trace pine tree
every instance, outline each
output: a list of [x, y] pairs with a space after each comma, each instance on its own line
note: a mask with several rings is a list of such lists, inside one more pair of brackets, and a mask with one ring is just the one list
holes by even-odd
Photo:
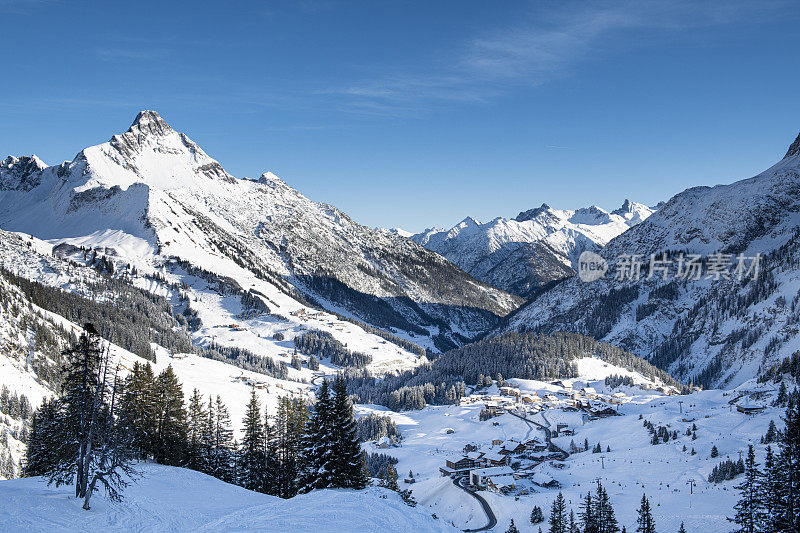
[[781, 433], [778, 444], [779, 452], [777, 460], [777, 469], [780, 473], [778, 505], [775, 512], [778, 527], [778, 531], [800, 531], [800, 402], [796, 391], [789, 396], [784, 418], [785, 428]]
[[597, 510], [596, 505], [592, 497], [591, 493], [587, 493], [587, 494], [583, 501], [579, 515], [584, 533], [599, 533]]
[[56, 401], [46, 399], [33, 415], [31, 422], [31, 430], [28, 437], [25, 462], [25, 476], [45, 476], [56, 466], [58, 459], [55, 452], [60, 447], [58, 425], [58, 405]]
[[575, 518], [574, 510], [570, 510], [569, 522], [567, 531], [570, 533], [580, 533], [579, 527], [577, 522]]
[[735, 531], [738, 533], [756, 533], [760, 531], [761, 513], [762, 505], [760, 487], [761, 475], [758, 469], [758, 465], [755, 460], [754, 448], [751, 444], [749, 447], [745, 469], [745, 478], [743, 482], [735, 487], [740, 491], [740, 501], [735, 505], [736, 515], [733, 519], [729, 519], [740, 527]]
[[771, 420], [767, 431], [763, 439], [764, 444], [769, 444], [775, 442], [778, 434], [776, 426], [774, 420]]
[[656, 532], [649, 501], [644, 493], [638, 510], [637, 527], [636, 531], [639, 533], [654, 533]]
[[124, 384], [124, 390], [120, 403], [120, 412], [121, 424], [129, 429], [132, 445], [137, 451], [140, 458], [144, 459], [153, 454], [153, 448], [155, 433], [154, 379], [155, 380], [152, 368], [149, 362], [143, 365], [136, 361]]
[[762, 504], [760, 520], [759, 521], [763, 533], [773, 533], [778, 531], [776, 511], [780, 506], [779, 500], [781, 492], [779, 484], [781, 478], [781, 474], [777, 469], [776, 461], [771, 447], [767, 445], [763, 475], [760, 488], [760, 500]]
[[153, 454], [155, 462], [176, 466], [182, 465], [185, 459], [187, 439], [187, 414], [184, 406], [182, 386], [178, 380], [170, 364], [166, 369], [159, 374], [155, 380], [154, 385], [155, 432], [153, 446]]
[[242, 441], [238, 461], [239, 469], [238, 482], [246, 489], [263, 492], [266, 478], [266, 455], [264, 447], [264, 430], [261, 417], [260, 405], [255, 390], [253, 388], [243, 422], [244, 435]]
[[351, 402], [347, 395], [344, 379], [340, 377], [334, 381], [333, 389], [334, 393], [333, 405], [334, 447], [335, 454], [332, 473], [336, 486], [361, 489], [367, 486], [368, 480], [365, 474], [364, 457], [359, 443], [356, 436], [356, 426]]
[[264, 447], [266, 455], [265, 462], [265, 473], [264, 492], [271, 495], [278, 495], [279, 491], [278, 479], [280, 478], [279, 471], [280, 466], [277, 454], [277, 438], [275, 432], [274, 427], [270, 422], [270, 416], [265, 407], [264, 428]]
[[65, 359], [65, 365], [62, 371], [64, 375], [63, 394], [59, 401], [59, 421], [55, 428], [59, 434], [52, 440], [58, 444], [53, 453], [58, 462], [49, 473], [49, 481], [57, 486], [75, 481], [75, 497], [84, 497], [88, 484], [86, 469], [93, 438], [92, 429], [96, 420], [95, 399], [100, 391], [97, 386], [101, 370], [101, 353], [100, 340], [92, 326], [88, 323], [77, 342], [62, 353]]
[[203, 444], [204, 428], [207, 420], [208, 414], [204, 406], [204, 402], [199, 390], [195, 388], [188, 402], [187, 417], [187, 467], [202, 472], [206, 470], [204, 462]]
[[619, 533], [619, 528], [615, 515], [614, 510], [606, 491], [598, 481], [595, 503], [596, 508], [595, 513], [597, 524], [597, 533]]
[[227, 482], [232, 482], [234, 477], [234, 451], [233, 434], [229, 412], [219, 395], [217, 395], [213, 410], [212, 443], [211, 457], [209, 462], [210, 474], [217, 478]]
[[719, 453], [717, 447], [714, 445], [713, 445], [711, 450], [710, 455], [711, 458], [715, 458], [718, 457]]
[[549, 519], [550, 533], [567, 533], [566, 512], [566, 504], [562, 493], [560, 491], [553, 502]]
[[277, 477], [275, 479], [276, 492], [279, 497], [290, 498], [297, 494], [298, 462], [305, 432], [308, 415], [307, 405], [302, 399], [283, 396], [279, 399], [274, 431], [276, 435], [275, 457], [278, 461]]
[[530, 524], [536, 524], [540, 523], [544, 520], [543, 515], [542, 509], [538, 506], [534, 506], [531, 513], [530, 518]]
[[299, 472], [298, 489], [302, 493], [317, 489], [338, 486], [334, 477], [334, 464], [336, 451], [332, 401], [327, 380], [324, 380], [317, 393], [316, 403], [307, 425], [299, 462]]
[[687, 533], [684, 524], [684, 522], [681, 522], [681, 524], [678, 533]]
[[[111, 500], [119, 500], [128, 479], [137, 476], [130, 464], [134, 454], [129, 437], [119, 422], [119, 401], [122, 385], [112, 364], [109, 349], [103, 349], [95, 328], [87, 323], [82, 334], [72, 346], [63, 352], [64, 357], [62, 394], [58, 399], [44, 404], [30, 442], [29, 470], [36, 469], [57, 485], [75, 483], [75, 496], [84, 499], [83, 509], [88, 510], [91, 497], [101, 484]], [[3, 464], [4, 471], [9, 470], [8, 465]]]
[[399, 492], [398, 477], [396, 468], [390, 463], [386, 471], [386, 480], [385, 485], [387, 489], [397, 492]]
[[519, 531], [516, 527], [514, 523], [514, 522], [513, 518], [510, 522], [509, 528], [506, 531], [506, 533], [519, 533]]

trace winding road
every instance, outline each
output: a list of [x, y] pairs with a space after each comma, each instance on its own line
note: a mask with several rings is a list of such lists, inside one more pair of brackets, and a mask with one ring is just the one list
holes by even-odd
[[480, 495], [462, 485], [459, 481], [463, 481], [463, 478], [459, 479], [453, 479], [453, 484], [455, 485], [473, 497], [479, 502], [485, 513], [487, 515], [488, 521], [487, 525], [481, 528], [462, 530], [466, 532], [477, 532], [490, 530], [497, 525], [497, 518], [486, 500]]
[[[497, 518], [487, 501], [480, 495], [466, 487], [461, 482], [465, 480], [462, 478], [458, 479], [453, 479], [453, 484], [475, 498], [480, 504], [488, 518], [488, 524], [482, 528], [470, 529], [465, 529], [464, 532], [477, 532], [490, 530], [497, 525]], [[524, 421], [531, 428], [525, 437], [525, 441], [529, 438], [535, 427], [544, 431], [545, 435], [545, 439], [550, 449], [560, 455], [560, 460], [565, 460], [569, 454], [557, 446], [552, 441], [552, 433], [549, 427], [549, 422], [543, 413], [542, 416], [547, 425], [544, 425], [524, 417], [516, 413], [509, 411], [510, 414]]]

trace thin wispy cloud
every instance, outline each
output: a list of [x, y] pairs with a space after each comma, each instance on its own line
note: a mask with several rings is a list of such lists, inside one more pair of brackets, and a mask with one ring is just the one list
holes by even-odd
[[786, 3], [782, 0], [767, 0], [756, 4], [740, 0], [733, 0], [724, 4], [680, 1], [562, 3], [545, 9], [532, 9], [522, 22], [510, 27], [497, 28], [461, 45], [458, 52], [446, 62], [427, 66], [425, 70], [398, 72], [392, 75], [368, 79], [328, 91], [350, 101], [344, 108], [357, 112], [379, 108], [388, 114], [393, 106], [399, 114], [404, 110], [420, 112], [447, 102], [484, 102], [499, 96], [520, 85], [531, 87], [547, 83], [567, 74], [579, 63], [625, 31], [677, 32], [772, 16]]

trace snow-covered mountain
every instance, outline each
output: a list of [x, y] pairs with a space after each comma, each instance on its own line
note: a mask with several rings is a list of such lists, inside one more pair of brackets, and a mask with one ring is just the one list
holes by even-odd
[[442, 255], [460, 267], [475, 278], [520, 296], [527, 297], [549, 283], [574, 275], [577, 259], [584, 250], [597, 251], [613, 238], [648, 218], [657, 209], [626, 200], [619, 209], [608, 212], [596, 206], [574, 210], [558, 210], [546, 205], [523, 212], [513, 219], [498, 218], [482, 224], [469, 216], [449, 230], [434, 228], [409, 237], [414, 241]]
[[[610, 342], [638, 354], [685, 381], [693, 379], [705, 385], [736, 385], [756, 375], [758, 368], [772, 364], [800, 349], [800, 305], [800, 273], [797, 268], [800, 263], [800, 136], [780, 161], [759, 175], [727, 185], [695, 187], [678, 194], [645, 221], [610, 241], [599, 253], [610, 265], [607, 276], [588, 284], [575, 277], [542, 294], [512, 316], [504, 328], [579, 331]], [[703, 261], [700, 279], [693, 275], [676, 278], [682, 252], [684, 274], [691, 254], [700, 254]], [[631, 255], [637, 255], [644, 262], [640, 279], [615, 280], [622, 267], [634, 265]], [[714, 276], [712, 267], [720, 261], [729, 262], [729, 275]], [[653, 276], [648, 276], [651, 253], [660, 261], [666, 251], [666, 263], [654, 263]], [[758, 271], [751, 270], [758, 255]], [[741, 277], [735, 271], [741, 262]], [[717, 251], [730, 255], [713, 256]]]
[[449, 262], [409, 240], [360, 225], [333, 206], [312, 202], [269, 171], [255, 180], [234, 178], [187, 136], [172, 129], [155, 111], [142, 111], [125, 134], [113, 136], [108, 142], [82, 150], [72, 161], [49, 167], [35, 157], [9, 157], [0, 164], [0, 229], [24, 232], [56, 244], [99, 247], [126, 263], [146, 271], [162, 267], [167, 259], [177, 259], [235, 280], [247, 288], [254, 278], [270, 283], [293, 298], [308, 301], [406, 336], [430, 337], [443, 349], [496, 325], [499, 319], [518, 306], [520, 299], [475, 280]]

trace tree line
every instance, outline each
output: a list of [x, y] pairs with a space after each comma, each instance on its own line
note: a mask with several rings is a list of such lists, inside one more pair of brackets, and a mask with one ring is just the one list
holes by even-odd
[[327, 332], [318, 330], [310, 330], [295, 337], [294, 342], [296, 350], [305, 355], [311, 356], [312, 355], [321, 358], [329, 358], [332, 364], [343, 367], [365, 367], [373, 361], [370, 355], [349, 350], [345, 345], [333, 337], [333, 335]]
[[125, 378], [94, 329], [89, 323], [77, 342], [64, 351], [64, 383], [61, 396], [45, 401], [33, 415], [25, 464], [25, 475], [46, 477], [49, 483], [75, 485], [75, 496], [83, 499], [87, 510], [93, 493], [103, 487], [111, 500], [121, 499], [123, 489], [137, 474], [136, 463], [142, 460], [194, 469], [249, 489], [286, 498], [318, 488], [339, 487], [363, 488], [367, 482], [365, 460], [358, 442], [353, 409], [343, 380], [322, 383], [313, 407], [301, 398], [281, 397], [275, 417], [263, 412], [253, 389], [242, 424], [244, 429], [241, 442], [235, 442], [228, 409], [220, 397], [204, 399], [196, 388], [186, 404], [181, 384], [170, 365], [156, 376], [149, 363], [136, 363]]
[[635, 355], [606, 343], [597, 341], [582, 334], [558, 332], [551, 334], [511, 331], [496, 337], [487, 338], [447, 352], [432, 362], [394, 376], [377, 378], [362, 370], [348, 369], [344, 373], [348, 381], [348, 391], [362, 403], [376, 403], [397, 410], [421, 409], [430, 404], [455, 404], [465, 392], [465, 383], [482, 385], [487, 376], [497, 376], [500, 383], [504, 376], [540, 380], [578, 377], [576, 359], [595, 356], [608, 363], [635, 371], [653, 380], [659, 380], [667, 385], [682, 388], [670, 375]]

